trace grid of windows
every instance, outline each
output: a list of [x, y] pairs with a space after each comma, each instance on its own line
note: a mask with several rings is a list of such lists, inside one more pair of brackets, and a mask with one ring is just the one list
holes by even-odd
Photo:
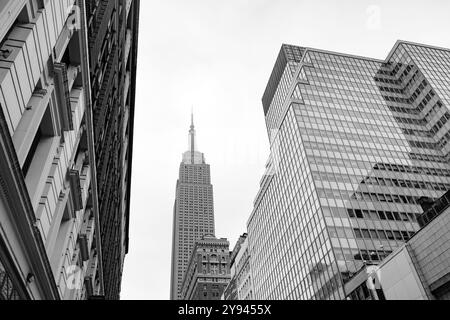
[[[343, 284], [362, 268], [366, 261], [379, 262], [418, 231], [417, 215], [423, 212], [418, 200], [423, 197], [439, 199], [450, 186], [447, 137], [450, 127], [448, 114], [450, 81], [449, 75], [450, 51], [400, 43], [389, 59], [381, 61], [308, 49], [289, 85], [279, 84], [292, 89], [284, 95], [275, 96], [265, 118], [274, 130], [271, 143], [271, 178], [263, 180], [248, 227], [255, 299], [344, 299]], [[276, 104], [288, 106], [286, 113], [280, 111]]]
[[174, 244], [177, 254], [173, 258], [174, 267], [175, 272], [173, 281], [176, 281], [178, 292], [178, 299], [181, 299], [181, 288], [184, 275], [189, 263], [189, 260], [196, 241], [200, 240], [205, 235], [215, 235], [215, 228], [213, 202], [213, 189], [210, 177], [210, 166], [204, 163], [200, 164], [193, 164], [181, 163], [179, 173], [179, 179], [177, 184], [175, 208], [175, 217]]
[[296, 124], [294, 112], [292, 108], [288, 113], [285, 120], [276, 137], [276, 149], [272, 151], [273, 161], [276, 166], [273, 177], [263, 196], [256, 205], [256, 212], [249, 223], [249, 233], [254, 236], [248, 240], [251, 252], [254, 293], [256, 299], [312, 299], [318, 291], [322, 298], [329, 297], [340, 298], [339, 292], [343, 293], [340, 283], [337, 265], [331, 249], [331, 242], [328, 236], [324, 219], [320, 211], [317, 195], [314, 191], [312, 175], [309, 169], [304, 148], [301, 143], [300, 133]]

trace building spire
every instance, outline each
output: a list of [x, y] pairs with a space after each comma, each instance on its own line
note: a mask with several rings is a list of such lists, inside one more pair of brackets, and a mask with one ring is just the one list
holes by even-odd
[[197, 149], [196, 136], [196, 132], [194, 122], [194, 114], [192, 110], [191, 113], [191, 123], [189, 133], [189, 142], [188, 151], [183, 154], [183, 161], [184, 163], [195, 164], [201, 164], [205, 162], [204, 155], [200, 152]]
[[191, 124], [189, 134], [189, 150], [191, 153], [193, 158], [193, 155], [196, 150], [196, 143], [195, 139], [196, 133], [194, 123], [194, 115], [192, 110], [191, 112]]

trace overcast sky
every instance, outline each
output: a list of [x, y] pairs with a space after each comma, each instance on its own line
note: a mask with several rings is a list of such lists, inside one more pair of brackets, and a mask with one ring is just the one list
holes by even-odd
[[311, 47], [384, 59], [398, 39], [413, 41], [450, 48], [450, 0], [431, 0], [427, 1], [407, 0], [384, 1], [346, 0], [142, 0], [141, 4], [132, 190], [130, 238], [130, 252], [126, 258], [122, 286], [122, 299], [169, 299], [173, 209], [176, 182], [182, 153], [187, 150], [191, 107], [194, 108], [198, 145], [210, 165], [214, 190], [216, 236], [228, 238], [232, 249], [240, 234], [244, 233], [268, 155], [268, 143], [261, 102], [261, 98], [282, 43]]

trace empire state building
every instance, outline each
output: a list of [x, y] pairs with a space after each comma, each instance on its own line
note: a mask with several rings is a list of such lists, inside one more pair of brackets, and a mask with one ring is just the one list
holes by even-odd
[[171, 300], [177, 300], [181, 299], [181, 289], [184, 273], [188, 265], [192, 250], [196, 241], [201, 239], [205, 235], [215, 235], [213, 196], [213, 187], [211, 183], [210, 172], [210, 166], [206, 164], [204, 154], [198, 151], [196, 145], [196, 133], [192, 115], [189, 136], [189, 149], [183, 154], [183, 158], [179, 170], [179, 177], [176, 187], [176, 197], [173, 210], [174, 214], [173, 225], [172, 258], [171, 283], [171, 292], [170, 296]]

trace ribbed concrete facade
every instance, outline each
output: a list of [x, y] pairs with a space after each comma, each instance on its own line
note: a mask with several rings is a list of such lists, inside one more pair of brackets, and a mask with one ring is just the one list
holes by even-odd
[[102, 295], [102, 274], [98, 232], [98, 209], [92, 204], [98, 196], [92, 190], [92, 159], [93, 143], [87, 84], [89, 70], [82, 57], [88, 55], [85, 44], [86, 26], [83, 16], [84, 2], [66, 1], [2, 1], [0, 9], [1, 33], [2, 44], [0, 58], [1, 180], [0, 200], [2, 204], [0, 214], [3, 267], [0, 271], [8, 276], [17, 293], [3, 298], [36, 299], [83, 299], [93, 295]]
[[[125, 249], [121, 250], [120, 257], [113, 261], [106, 250], [106, 260], [103, 260], [102, 247], [127, 247], [129, 176], [116, 174], [120, 179], [121, 201], [111, 203], [121, 213], [115, 222], [121, 229], [112, 241], [106, 236], [113, 225], [107, 223], [101, 210], [105, 200], [99, 196], [105, 185], [110, 183], [99, 170], [101, 164], [110, 165], [97, 155], [102, 152], [117, 152], [99, 143], [95, 135], [98, 122], [95, 112], [102, 97], [101, 92], [92, 85], [93, 64], [88, 61], [93, 51], [89, 46], [93, 17], [91, 2], [98, 4], [103, 1], [47, 0], [10, 0], [0, 2], [0, 217], [0, 299], [12, 300], [23, 299], [86, 299], [102, 297], [117, 298], [118, 287], [121, 272], [115, 272], [112, 286], [110, 269], [121, 268]], [[124, 35], [120, 40], [124, 45], [123, 55], [128, 56], [131, 62], [123, 64], [123, 73], [129, 73], [127, 85], [115, 88], [125, 97], [122, 103], [112, 102], [114, 109], [125, 109], [124, 104], [133, 109], [134, 100], [133, 69], [135, 65], [136, 49], [127, 35], [137, 28], [125, 18], [131, 11], [134, 18], [138, 12], [139, 1], [114, 1], [123, 15]], [[122, 122], [128, 124], [127, 129], [120, 127], [125, 138], [116, 145], [122, 161], [117, 167], [129, 173], [131, 142], [133, 114], [131, 110]], [[117, 124], [104, 125], [110, 131]]]

